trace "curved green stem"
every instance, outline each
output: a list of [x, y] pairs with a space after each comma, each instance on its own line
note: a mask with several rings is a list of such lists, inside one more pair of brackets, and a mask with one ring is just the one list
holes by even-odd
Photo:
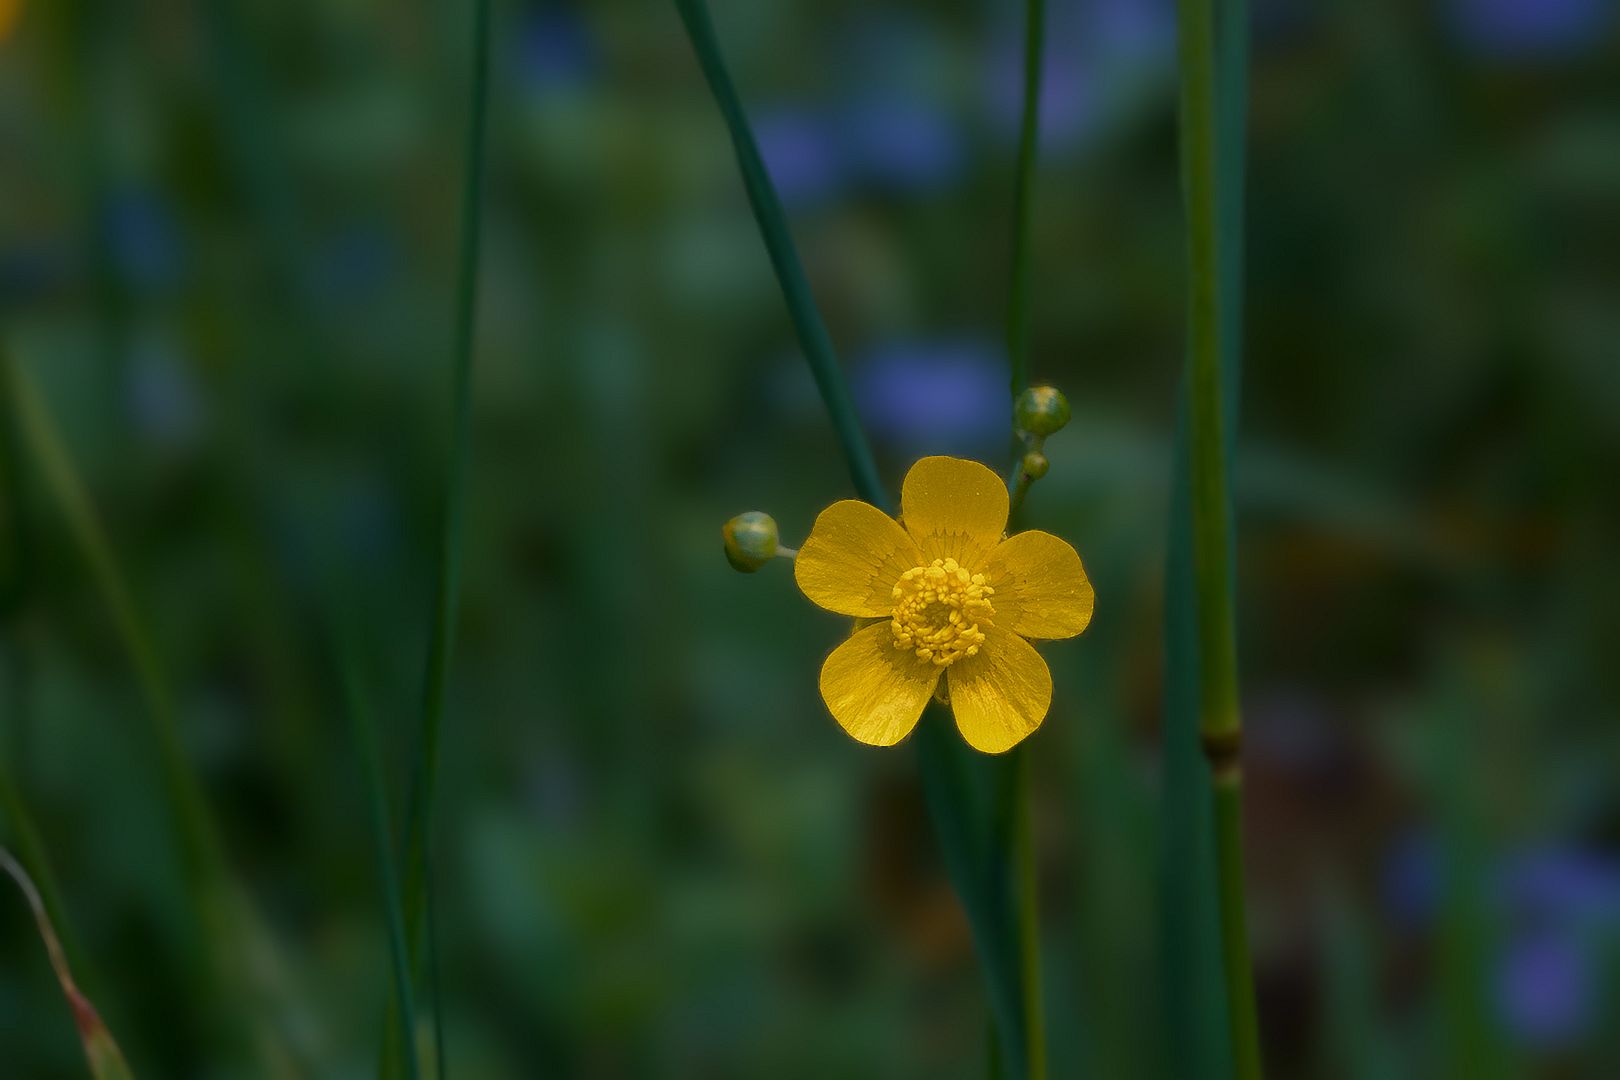
[[[1006, 329], [1011, 395], [1015, 400], [1028, 384], [1031, 258], [1030, 242], [1033, 214], [1033, 187], [1038, 155], [1040, 100], [1045, 30], [1045, 0], [1026, 0], [1022, 114], [1014, 189], [1011, 280]], [[1012, 843], [1016, 865], [1017, 919], [1027, 1076], [1032, 1080], [1044, 1080], [1046, 1069], [1043, 990], [1040, 968], [1040, 932], [1038, 908], [1038, 870], [1032, 824], [1029, 750], [1022, 746], [1014, 752]], [[1019, 512], [1034, 479], [1024, 471], [1022, 446], [1010, 486], [1010, 515]]]
[[370, 704], [356, 668], [346, 634], [335, 634], [334, 651], [339, 659], [346, 709], [365, 788], [374, 860], [383, 904], [393, 976], [393, 1007], [399, 1020], [389, 1025], [404, 1072], [412, 1080], [421, 1076], [417, 1050], [414, 993], [397, 870], [392, 849], [380, 754]]
[[403, 896], [403, 909], [413, 971], [421, 968], [420, 934], [427, 902], [428, 850], [440, 755], [440, 746], [459, 599], [465, 508], [465, 490], [471, 442], [471, 391], [485, 162], [488, 84], [490, 0], [476, 0], [473, 9], [473, 52], [468, 129], [464, 146], [464, 168], [461, 198], [461, 236], [455, 299], [452, 367], [451, 430], [438, 541], [437, 567], [421, 704], [421, 728], [407, 815]]
[[1039, 106], [1044, 52], [1045, 0], [1027, 0], [1026, 13], [1022, 115], [1014, 189], [1011, 281], [1006, 331], [1010, 370], [1010, 389], [1014, 399], [1028, 384], [1028, 333], [1030, 317], [1029, 285], [1031, 272], [1030, 239], [1032, 215], [1032, 190], [1037, 161], [1039, 134]]
[[843, 449], [854, 486], [863, 499], [886, 509], [892, 506], [840, 368], [830, 336], [818, 311], [780, 201], [769, 177], [723, 56], [704, 0], [674, 0], [706, 80], [725, 121], [735, 152], [747, 195], [804, 354]]
[[1241, 1080], [1261, 1077], [1262, 1065], [1246, 924], [1242, 847], [1241, 711], [1239, 706], [1233, 588], [1232, 517], [1228, 478], [1231, 440], [1224, 365], [1236, 366], [1240, 352], [1243, 115], [1246, 95], [1246, 8], [1241, 0], [1179, 0], [1181, 93], [1181, 150], [1189, 265], [1189, 375], [1186, 383], [1192, 551], [1196, 598], [1199, 671], [1199, 732], [1213, 783], [1216, 870], [1220, 905], [1221, 947], [1235, 1075]]

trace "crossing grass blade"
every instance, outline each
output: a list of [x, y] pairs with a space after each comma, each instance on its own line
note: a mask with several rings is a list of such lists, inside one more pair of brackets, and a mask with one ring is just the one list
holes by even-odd
[[[1011, 835], [1007, 826], [996, 831], [994, 817], [1009, 814], [1012, 786], [1011, 761], [979, 756], [956, 739], [952, 721], [931, 705], [913, 736], [922, 783], [949, 876], [971, 924], [1008, 1077], [1027, 1078], [1029, 1063], [1021, 958], [1012, 879], [1012, 853], [1000, 838]], [[729, 132], [749, 201], [799, 340], [844, 453], [856, 491], [866, 501], [889, 510], [895, 505], [879, 474], [830, 339], [811, 292], [781, 204], [763, 162], [703, 0], [674, 0], [705, 78]]]
[[[423, 970], [422, 929], [429, 918], [432, 827], [449, 677], [459, 606], [467, 479], [471, 449], [471, 401], [484, 195], [490, 54], [490, 0], [475, 0], [471, 10], [472, 52], [460, 211], [461, 233], [455, 293], [451, 381], [451, 431], [447, 454], [430, 625], [421, 701], [421, 723], [406, 814], [402, 900], [406, 944], [413, 976]], [[384, 1043], [383, 1073], [390, 1075], [390, 1040]], [[436, 1051], [441, 1062], [445, 1051], [440, 1038]], [[400, 1020], [390, 1016], [390, 1028]]]
[[133, 1075], [118, 1045], [93, 1004], [79, 988], [44, 901], [29, 874], [8, 850], [0, 847], [0, 868], [15, 882], [29, 906], [63, 995], [72, 1011], [75, 1024], [80, 1036], [93, 1080], [133, 1080]]

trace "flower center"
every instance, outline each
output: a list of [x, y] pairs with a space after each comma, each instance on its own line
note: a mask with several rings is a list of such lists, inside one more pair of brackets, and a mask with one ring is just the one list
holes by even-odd
[[994, 612], [989, 598], [995, 591], [985, 583], [984, 574], [973, 574], [948, 557], [904, 572], [892, 591], [895, 604], [891, 627], [897, 648], [913, 650], [919, 660], [945, 667], [964, 657], [974, 656], [985, 639], [979, 624], [989, 625]]

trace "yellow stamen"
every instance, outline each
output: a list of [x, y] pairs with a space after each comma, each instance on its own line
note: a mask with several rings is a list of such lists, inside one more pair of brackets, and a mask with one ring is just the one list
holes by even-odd
[[980, 625], [990, 626], [994, 611], [989, 598], [995, 591], [985, 583], [984, 574], [973, 574], [950, 557], [908, 570], [901, 577], [892, 591], [895, 606], [891, 626], [897, 648], [912, 650], [918, 659], [944, 668], [962, 658], [975, 655], [985, 638]]

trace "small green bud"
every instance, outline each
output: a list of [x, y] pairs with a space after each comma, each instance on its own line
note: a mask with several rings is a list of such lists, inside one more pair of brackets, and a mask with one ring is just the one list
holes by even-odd
[[733, 568], [749, 574], [758, 570], [778, 554], [779, 538], [777, 523], [770, 515], [759, 511], [750, 511], [735, 516], [723, 525], [722, 532], [726, 557]]
[[1070, 406], [1064, 394], [1056, 388], [1048, 386], [1026, 388], [1018, 397], [1015, 404], [1015, 423], [1020, 430], [1042, 437], [1048, 436], [1061, 430], [1069, 421], [1071, 413]]
[[1023, 472], [1032, 479], [1040, 479], [1048, 472], [1049, 462], [1046, 456], [1040, 452], [1032, 451], [1025, 454], [1022, 461]]

